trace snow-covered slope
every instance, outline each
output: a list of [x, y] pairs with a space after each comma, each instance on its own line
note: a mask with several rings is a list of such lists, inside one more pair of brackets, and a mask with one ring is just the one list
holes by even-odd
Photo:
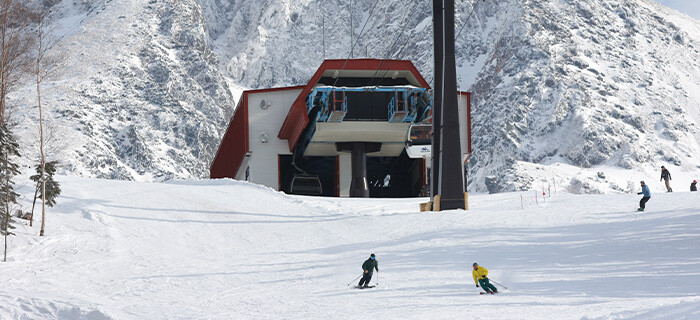
[[[61, 176], [63, 195], [49, 212], [45, 237], [38, 237], [38, 227], [19, 226], [16, 236], [10, 238], [8, 261], [0, 274], [0, 318], [7, 319], [507, 319], [697, 319], [700, 315], [700, 262], [696, 253], [700, 243], [700, 213], [697, 193], [653, 194], [645, 213], [636, 213], [637, 195], [573, 195], [559, 192], [535, 204], [532, 192], [470, 196], [472, 210], [434, 213], [417, 213], [420, 200], [341, 199], [289, 196], [258, 186], [229, 180], [152, 183], [90, 179]], [[361, 274], [360, 264], [373, 252], [377, 254], [380, 272], [375, 276], [376, 289], [359, 291], [347, 285]], [[471, 277], [471, 264], [475, 261], [489, 269], [489, 278], [505, 286], [497, 296], [480, 296]], [[20, 191], [26, 196], [32, 192], [27, 188]]]
[[[461, 30], [457, 42], [460, 89], [474, 92], [473, 115], [474, 153], [471, 159], [471, 191], [529, 190], [554, 178], [584, 193], [620, 191], [616, 187], [575, 188], [579, 183], [593, 185], [600, 171], [622, 169], [651, 172], [663, 164], [670, 167], [672, 173], [696, 178], [700, 173], [696, 157], [700, 152], [700, 22], [648, 0], [507, 0], [458, 2], [457, 29]], [[159, 180], [171, 177], [203, 177], [230, 116], [238, 87], [254, 88], [303, 84], [325, 58], [348, 58], [350, 49], [350, 10], [348, 1], [306, 0], [302, 1], [122, 0], [77, 2], [66, 0], [56, 6], [55, 24], [63, 40], [60, 47], [71, 53], [68, 66], [58, 79], [47, 84], [45, 96], [54, 110], [52, 116], [67, 132], [71, 144], [63, 148], [66, 172], [88, 176], [128, 179]], [[432, 79], [432, 30], [430, 1], [353, 1], [354, 57], [411, 59], [428, 79]], [[28, 86], [12, 99], [22, 107], [17, 117], [23, 120], [34, 117], [32, 86]], [[582, 177], [558, 177], [556, 164], [582, 168]], [[628, 181], [615, 181], [616, 185], [626, 185]]]

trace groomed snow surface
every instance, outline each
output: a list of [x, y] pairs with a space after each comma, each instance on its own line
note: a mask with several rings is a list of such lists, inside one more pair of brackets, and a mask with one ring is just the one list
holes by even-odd
[[[418, 204], [427, 199], [343, 199], [290, 196], [248, 183], [228, 180], [151, 183], [101, 180], [61, 176], [63, 192], [55, 208], [49, 210], [45, 237], [38, 237], [38, 222], [32, 229], [18, 221], [17, 235], [10, 238], [8, 262], [0, 264], [0, 319], [700, 319], [700, 194], [687, 192], [654, 193], [645, 213], [635, 212], [640, 196], [633, 194], [603, 195], [575, 195], [559, 192], [535, 204], [529, 198], [534, 192], [470, 196], [471, 211], [418, 212]], [[475, 261], [489, 269], [491, 279], [508, 287], [498, 295], [479, 295], [471, 276], [471, 264]], [[357, 290], [347, 284], [361, 273], [361, 264], [372, 252], [377, 254], [380, 272], [374, 277], [375, 289]], [[31, 195], [29, 186], [20, 190], [28, 199]], [[674, 184], [676, 191], [686, 187]]]

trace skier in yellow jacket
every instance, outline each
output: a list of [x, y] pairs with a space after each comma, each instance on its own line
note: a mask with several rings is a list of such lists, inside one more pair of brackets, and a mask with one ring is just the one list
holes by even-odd
[[497, 288], [489, 283], [488, 275], [488, 271], [485, 267], [477, 265], [476, 261], [473, 265], [473, 270], [472, 274], [477, 288], [479, 285], [488, 293], [496, 293], [498, 292]]

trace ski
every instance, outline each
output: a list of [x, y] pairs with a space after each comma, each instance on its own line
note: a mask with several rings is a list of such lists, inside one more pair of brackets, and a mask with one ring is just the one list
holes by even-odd
[[493, 293], [495, 292], [479, 292], [480, 295], [487, 294], [494, 294], [499, 292], [497, 292]]
[[360, 289], [367, 289], [377, 287], [373, 285], [369, 286], [356, 286], [358, 285], [354, 286], [355, 288]]

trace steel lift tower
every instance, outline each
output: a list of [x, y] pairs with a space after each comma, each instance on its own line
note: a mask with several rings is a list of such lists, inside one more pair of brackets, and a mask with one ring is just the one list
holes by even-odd
[[463, 170], [460, 138], [459, 113], [457, 99], [457, 87], [455, 53], [455, 5], [454, 0], [433, 0], [434, 46], [434, 62], [435, 66], [434, 87], [433, 139], [432, 158], [433, 169], [432, 174], [432, 191], [433, 201], [440, 210], [466, 209], [466, 196], [464, 188], [464, 174]]

